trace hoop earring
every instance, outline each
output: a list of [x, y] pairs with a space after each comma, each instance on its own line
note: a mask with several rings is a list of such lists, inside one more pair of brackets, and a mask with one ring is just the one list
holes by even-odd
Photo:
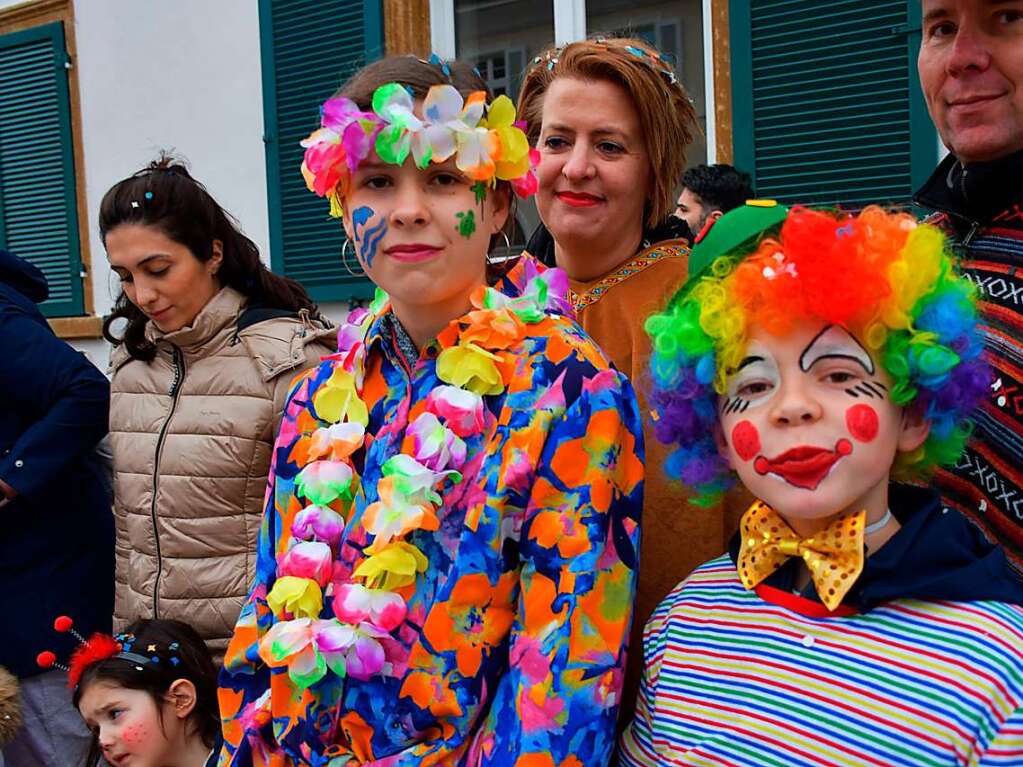
[[353, 270], [350, 264], [347, 252], [348, 247], [352, 242], [346, 237], [343, 243], [341, 251], [341, 261], [343, 266], [349, 275], [357, 278], [366, 276], [365, 270], [362, 267], [354, 253], [354, 246], [353, 249], [353, 254], [358, 271]]
[[503, 258], [499, 259], [494, 259], [489, 251], [486, 255], [486, 262], [488, 266], [493, 266], [497, 264], [502, 263], [510, 257], [511, 246], [510, 239], [506, 231], [502, 228], [498, 233], [504, 238], [505, 244], [505, 254]]

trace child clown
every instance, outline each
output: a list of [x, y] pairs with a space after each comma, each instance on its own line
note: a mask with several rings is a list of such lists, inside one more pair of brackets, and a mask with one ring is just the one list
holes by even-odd
[[906, 216], [870, 208], [855, 216], [786, 208], [754, 200], [720, 219], [693, 248], [689, 281], [663, 312], [649, 318], [658, 437], [681, 445], [666, 468], [708, 501], [725, 490], [735, 475], [758, 500], [746, 511], [729, 553], [698, 568], [661, 603], [644, 630], [645, 676], [637, 713], [620, 740], [623, 765], [992, 765], [1023, 764], [1023, 589], [1011, 574], [1002, 553], [926, 487], [896, 484], [956, 460], [969, 429], [967, 417], [989, 385], [976, 328], [975, 290], [955, 272], [941, 233]]

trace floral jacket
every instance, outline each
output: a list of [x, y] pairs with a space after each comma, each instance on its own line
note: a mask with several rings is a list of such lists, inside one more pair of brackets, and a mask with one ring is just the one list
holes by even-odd
[[[225, 741], [221, 765], [515, 765], [537, 767], [604, 767], [611, 753], [636, 581], [643, 469], [642, 435], [636, 399], [627, 379], [612, 368], [583, 330], [548, 301], [544, 313], [501, 355], [504, 390], [482, 397], [481, 430], [465, 437], [462, 473], [440, 484], [436, 523], [414, 530], [407, 538], [427, 560], [399, 592], [408, 606], [399, 625], [367, 642], [387, 653], [382, 673], [367, 675], [363, 656], [351, 649], [345, 661], [324, 664], [312, 649], [302, 668], [318, 680], [304, 687], [299, 661], [286, 670], [268, 644], [278, 619], [272, 594], [292, 545], [293, 524], [302, 510], [309, 435], [326, 425], [315, 406], [340, 363], [331, 359], [296, 380], [275, 449], [259, 546], [257, 576], [227, 653], [219, 691]], [[365, 442], [350, 458], [362, 481], [352, 500], [322, 604], [314, 600], [308, 628], [346, 612], [342, 596], [363, 570], [356, 564], [372, 546], [387, 460], [416, 451], [417, 438], [410, 426], [427, 407], [431, 392], [442, 387], [438, 359], [475, 315], [456, 320], [409, 365], [385, 308], [367, 320], [363, 397], [368, 413]], [[499, 285], [500, 293], [515, 300], [538, 275], [535, 261], [524, 257]]]

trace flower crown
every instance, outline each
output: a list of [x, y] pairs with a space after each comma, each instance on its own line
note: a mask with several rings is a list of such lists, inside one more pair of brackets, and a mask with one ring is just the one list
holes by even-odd
[[309, 190], [330, 200], [332, 217], [342, 216], [342, 199], [348, 190], [352, 174], [373, 148], [383, 162], [401, 165], [411, 152], [417, 168], [424, 169], [432, 162], [441, 163], [454, 156], [458, 169], [475, 182], [474, 190], [481, 196], [499, 180], [510, 181], [516, 193], [523, 197], [533, 194], [537, 187], [535, 169], [540, 155], [530, 148], [521, 123], [516, 122], [515, 106], [507, 96], [501, 95], [487, 105], [485, 92], [477, 90], [464, 99], [452, 84], [432, 85], [424, 100], [421, 119], [414, 112], [414, 95], [410, 89], [398, 83], [390, 83], [375, 89], [371, 112], [362, 111], [347, 97], [333, 97], [321, 106], [321, 127], [300, 143], [306, 149], [301, 169]]

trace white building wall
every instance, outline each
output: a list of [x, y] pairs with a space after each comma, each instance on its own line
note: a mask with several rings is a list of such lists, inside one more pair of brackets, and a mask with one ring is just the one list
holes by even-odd
[[[76, 0], [74, 10], [80, 98], [87, 220], [80, 223], [89, 230], [94, 311], [100, 315], [108, 313], [119, 288], [108, 267], [96, 225], [101, 197], [112, 184], [146, 165], [162, 149], [169, 149], [189, 161], [192, 172], [236, 219], [269, 263], [266, 168], [263, 140], [263, 105], [257, 4], [251, 0], [176, 0], [167, 3], [150, 0]], [[103, 369], [109, 355], [107, 344], [101, 340], [73, 341]], [[0, 8], [17, 4], [23, 0], [0, 0]]]

